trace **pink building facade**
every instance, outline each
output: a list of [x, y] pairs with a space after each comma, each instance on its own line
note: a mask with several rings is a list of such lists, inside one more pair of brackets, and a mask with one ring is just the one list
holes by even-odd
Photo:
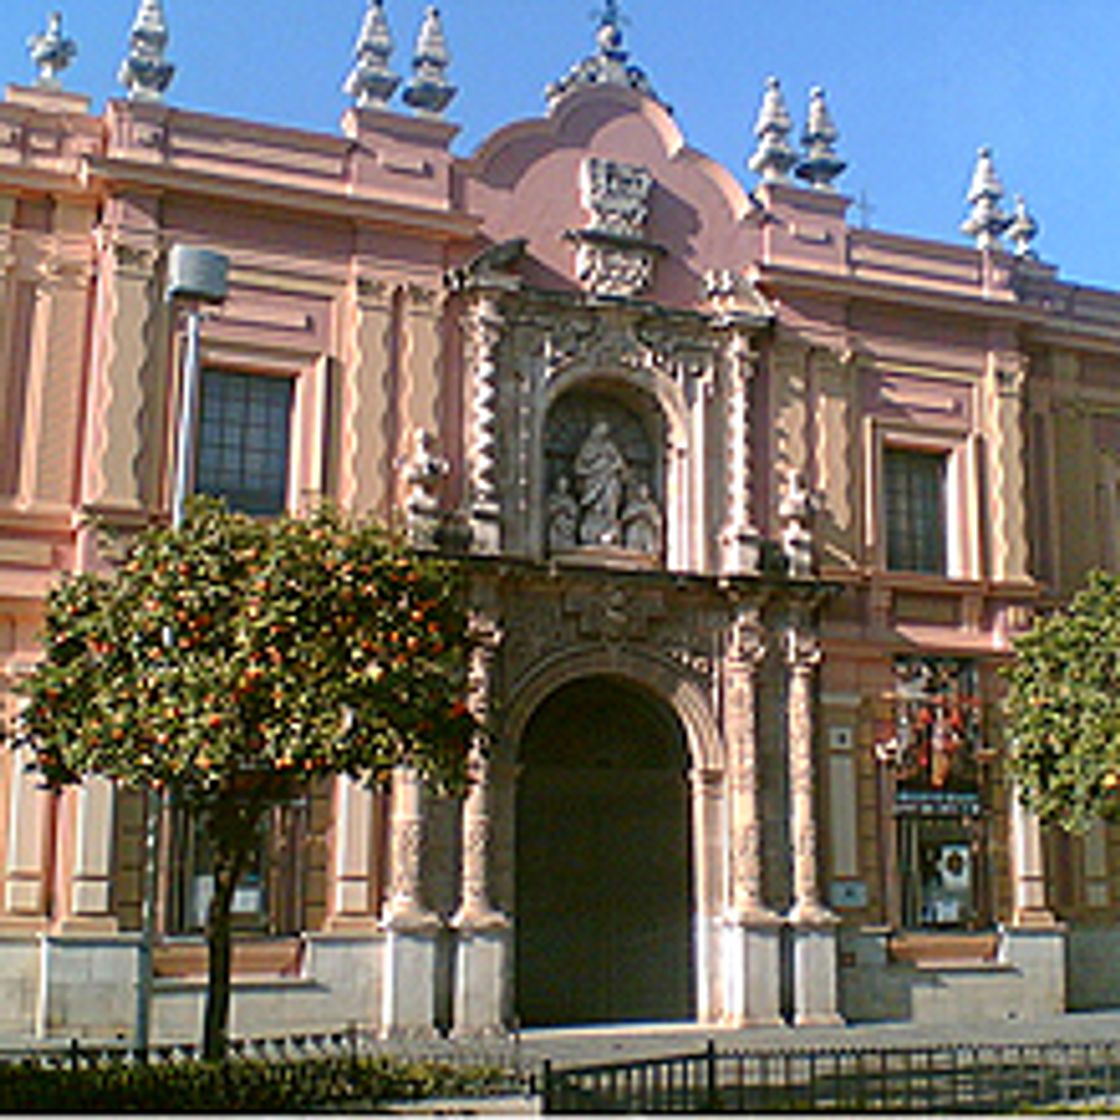
[[[196, 485], [262, 515], [327, 498], [407, 527], [420, 545], [464, 552], [486, 641], [474, 669], [475, 700], [494, 717], [497, 742], [464, 803], [437, 801], [402, 772], [384, 796], [339, 779], [277, 815], [240, 895], [233, 1028], [242, 1033], [364, 1024], [390, 1034], [500, 1031], [521, 1025], [677, 1020], [717, 1025], [955, 1018], [963, 1003], [996, 1020], [1120, 1002], [1120, 849], [1105, 827], [1078, 839], [1044, 836], [1002, 778], [998, 669], [1035, 605], [1070, 593], [1090, 567], [1120, 562], [1120, 295], [1070, 286], [1030, 253], [1030, 221], [1002, 218], [991, 157], [982, 154], [971, 196], [973, 248], [852, 227], [824, 95], [813, 92], [804, 154], [794, 153], [780, 87], [769, 85], [758, 121], [754, 188], [695, 150], [626, 52], [609, 12], [592, 55], [550, 89], [547, 114], [502, 128], [466, 159], [453, 154], [442, 31], [429, 15], [404, 113], [393, 110], [381, 5], [371, 2], [342, 130], [332, 136], [194, 113], [138, 83], [96, 115], [85, 98], [45, 84], [9, 87], [0, 118], [0, 702], [14, 715], [13, 682], [34, 663], [44, 594], [60, 573], [112, 564], [90, 520], [130, 530], [168, 517], [183, 323], [165, 296], [171, 246], [209, 247], [230, 258], [230, 295], [202, 324], [202, 415], [194, 455]], [[0, 1033], [123, 1036], [133, 1029], [141, 884], [142, 798], [99, 781], [53, 797], [7, 751], [0, 773]], [[205, 838], [174, 809], [163, 820], [153, 1021], [159, 1038], [197, 1035], [205, 973], [200, 923], [208, 891]]]

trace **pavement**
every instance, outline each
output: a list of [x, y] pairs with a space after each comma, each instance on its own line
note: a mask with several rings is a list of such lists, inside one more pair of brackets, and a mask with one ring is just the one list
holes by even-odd
[[1061, 1042], [1120, 1042], [1120, 1009], [1094, 1012], [1077, 1012], [1038, 1020], [984, 1020], [974, 1010], [963, 1006], [959, 1023], [917, 1024], [912, 1022], [864, 1023], [832, 1027], [763, 1027], [740, 1029], [724, 1029], [686, 1024], [631, 1024], [608, 1027], [525, 1029], [517, 1037], [516, 1046], [522, 1068], [535, 1066], [546, 1058], [560, 1066], [630, 1060], [701, 1051], [711, 1038], [720, 1050], [797, 1050], [848, 1048], [919, 1047], [937, 1045], [968, 1045]]

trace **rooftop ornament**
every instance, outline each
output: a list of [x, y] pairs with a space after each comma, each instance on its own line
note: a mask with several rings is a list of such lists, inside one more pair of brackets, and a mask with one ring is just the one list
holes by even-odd
[[1001, 208], [1000, 203], [1004, 196], [1004, 189], [995, 170], [991, 149], [986, 146], [979, 149], [978, 157], [967, 198], [972, 207], [969, 216], [961, 227], [962, 233], [975, 238], [977, 249], [984, 250], [999, 248], [999, 240], [1013, 222]]
[[383, 0], [368, 0], [368, 7], [354, 47], [355, 63], [343, 87], [358, 108], [385, 108], [398, 88], [401, 78], [390, 70], [389, 63], [394, 45], [385, 13]]
[[1028, 210], [1024, 196], [1020, 194], [1015, 196], [1015, 207], [1012, 220], [1006, 232], [1014, 247], [1015, 255], [1021, 259], [1034, 259], [1038, 256], [1031, 245], [1039, 233], [1039, 225]]
[[420, 115], [438, 118], [457, 93], [456, 87], [447, 80], [446, 72], [451, 62], [438, 10], [435, 6], [428, 6], [418, 37], [413, 60], [413, 74], [404, 91], [404, 101]]
[[30, 56], [39, 71], [35, 84], [38, 88], [48, 90], [60, 90], [62, 86], [59, 76], [70, 65], [77, 53], [77, 44], [73, 39], [64, 37], [62, 30], [62, 13], [54, 12], [49, 15], [47, 31], [29, 37], [27, 44]]
[[766, 89], [754, 130], [758, 143], [755, 151], [748, 161], [748, 168], [758, 174], [765, 183], [788, 183], [789, 172], [797, 162], [796, 154], [788, 142], [788, 137], [792, 127], [792, 121], [782, 94], [779, 80], [771, 75], [766, 81]]
[[596, 35], [597, 52], [574, 65], [566, 75], [547, 87], [545, 93], [550, 109], [554, 107], [568, 94], [578, 89], [602, 86], [617, 86], [632, 89], [659, 101], [647, 76], [640, 67], [628, 63], [629, 53], [623, 45], [622, 25], [623, 21], [618, 0], [605, 0]]
[[170, 36], [161, 0], [142, 0], [130, 33], [128, 54], [122, 63], [118, 75], [118, 80], [127, 90], [129, 99], [135, 101], [160, 102], [174, 75], [175, 67], [164, 58]]
[[847, 165], [835, 152], [835, 146], [839, 133], [831, 117], [826, 103], [824, 89], [815, 86], [810, 92], [808, 119], [802, 138], [805, 155], [796, 168], [797, 177], [806, 181], [816, 189], [831, 190], [833, 181], [844, 171]]

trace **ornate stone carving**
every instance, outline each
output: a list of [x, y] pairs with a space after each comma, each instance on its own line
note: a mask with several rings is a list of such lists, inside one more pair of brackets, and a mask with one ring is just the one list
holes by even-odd
[[383, 5], [383, 0], [370, 0], [354, 49], [355, 63], [343, 87], [358, 108], [385, 108], [402, 80], [391, 69], [389, 64], [393, 48], [393, 42]]
[[786, 486], [778, 511], [782, 524], [781, 543], [790, 576], [794, 578], [807, 578], [812, 575], [814, 545], [811, 524], [813, 509], [812, 494], [804, 485], [799, 472], [790, 468], [786, 475]]
[[470, 377], [470, 407], [468, 453], [471, 520], [475, 546], [482, 552], [496, 552], [500, 544], [499, 506], [496, 467], [497, 412], [499, 369], [499, 349], [503, 335], [504, 323], [497, 301], [485, 291], [479, 291], [469, 312], [467, 346]]
[[409, 458], [406, 478], [409, 486], [406, 515], [410, 534], [416, 544], [428, 545], [433, 544], [439, 509], [439, 489], [443, 481], [451, 472], [451, 465], [446, 458], [436, 453], [437, 440], [433, 434], [423, 429], [416, 429], [412, 435], [412, 450]]
[[[662, 551], [663, 515], [652, 493], [649, 462], [639, 466], [625, 457], [607, 419], [593, 412], [591, 423], [573, 456], [564, 462], [564, 471], [556, 478], [547, 500], [548, 514], [546, 529], [549, 550], [554, 553], [575, 549], [608, 549], [658, 557]], [[563, 445], [557, 446], [557, 440], [570, 438], [573, 415], [568, 409], [563, 420], [550, 419], [548, 454], [563, 453]], [[631, 436], [642, 433], [641, 426], [626, 411], [617, 411], [616, 419], [628, 422]], [[643, 436], [639, 450], [649, 451]]]
[[35, 83], [40, 89], [61, 90], [60, 74], [69, 67], [77, 53], [77, 44], [73, 39], [65, 37], [62, 32], [62, 13], [53, 11], [48, 18], [48, 26], [45, 32], [30, 37], [27, 42], [29, 53], [39, 72]]
[[165, 53], [170, 37], [161, 0], [141, 0], [130, 34], [129, 52], [119, 68], [118, 81], [127, 89], [129, 100], [152, 102], [160, 102], [175, 73], [175, 66], [166, 60]]
[[722, 671], [725, 697], [724, 710], [724, 731], [729, 751], [728, 782], [730, 796], [732, 909], [736, 921], [755, 920], [765, 912], [762, 893], [762, 872], [756, 704], [757, 672], [766, 654], [765, 631], [757, 608], [743, 607], [738, 610], [731, 626]]
[[641, 641], [648, 636], [651, 619], [663, 615], [665, 610], [663, 597], [656, 593], [637, 594], [628, 592], [618, 585], [605, 592], [593, 591], [569, 593], [564, 602], [565, 611], [578, 616], [578, 632], [580, 637], [609, 642], [619, 642], [627, 639]]
[[643, 248], [631, 248], [582, 240], [577, 251], [576, 275], [585, 288], [597, 295], [630, 298], [641, 294], [651, 286], [655, 260], [653, 252]]
[[551, 110], [568, 94], [578, 89], [611, 85], [632, 89], [652, 98], [657, 98], [646, 75], [639, 67], [628, 62], [629, 52], [624, 48], [618, 0], [606, 0], [596, 37], [598, 52], [573, 66], [567, 75], [547, 87], [546, 94]]
[[653, 184], [652, 176], [645, 168], [599, 157], [590, 157], [581, 166], [581, 195], [583, 204], [590, 216], [589, 226], [568, 235], [577, 245], [576, 274], [587, 290], [602, 296], [634, 297], [650, 286], [659, 249], [643, 239], [649, 212], [649, 200]]
[[643, 236], [649, 212], [649, 198], [653, 183], [652, 175], [643, 167], [597, 157], [590, 157], [582, 164], [582, 202], [592, 216], [590, 229], [636, 239]]
[[813, 676], [821, 659], [821, 650], [817, 636], [807, 629], [804, 620], [795, 619], [786, 632], [785, 639], [789, 678], [787, 712], [787, 731], [791, 830], [793, 843], [793, 883], [794, 903], [790, 918], [795, 921], [812, 924], [830, 920], [831, 916], [821, 901], [817, 859], [817, 825], [814, 813], [813, 706]]

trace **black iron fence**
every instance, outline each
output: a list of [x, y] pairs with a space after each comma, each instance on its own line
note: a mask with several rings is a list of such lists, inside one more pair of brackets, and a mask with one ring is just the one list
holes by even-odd
[[1120, 1043], [1057, 1043], [938, 1045], [915, 1048], [866, 1048], [719, 1052], [712, 1042], [700, 1053], [557, 1070], [545, 1062], [540, 1086], [545, 1113], [610, 1112], [670, 1113], [677, 1112], [1004, 1112], [1035, 1106], [1114, 1105], [1120, 1103]]

